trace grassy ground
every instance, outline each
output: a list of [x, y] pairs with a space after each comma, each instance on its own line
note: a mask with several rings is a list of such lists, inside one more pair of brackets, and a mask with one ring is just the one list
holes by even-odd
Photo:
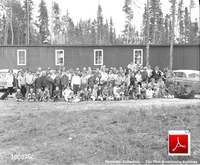
[[[139, 161], [144, 164], [148, 160], [163, 160], [167, 161], [172, 160], [191, 160], [200, 162], [200, 110], [199, 99], [191, 100], [166, 99], [129, 101], [107, 102], [93, 102], [69, 103], [63, 102], [55, 103], [51, 102], [45, 103], [30, 103], [26, 102], [20, 103], [15, 102], [13, 98], [5, 101], [0, 101], [0, 164], [77, 164], [81, 163], [88, 164], [103, 164], [109, 161]], [[191, 156], [184, 156], [168, 157], [168, 130], [179, 130], [187, 129], [191, 130]], [[34, 160], [21, 160], [15, 161], [10, 158], [14, 154], [33, 154]]]

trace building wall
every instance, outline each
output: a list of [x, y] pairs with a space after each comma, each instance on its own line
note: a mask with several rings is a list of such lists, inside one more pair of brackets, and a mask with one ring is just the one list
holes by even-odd
[[[81, 69], [84, 67], [94, 67], [94, 49], [103, 49], [103, 58], [104, 64], [108, 67], [115, 67], [117, 68], [122, 67], [126, 67], [133, 59], [133, 49], [143, 49], [143, 65], [146, 65], [146, 45], [119, 45], [115, 46], [0, 46], [0, 69], [11, 68], [17, 69], [21, 68], [24, 69], [29, 68], [34, 71], [40, 66], [44, 69], [49, 67], [54, 68], [58, 68], [60, 67], [55, 65], [55, 50], [64, 50], [64, 64], [67, 69], [73, 68], [74, 69], [78, 67]], [[200, 45], [174, 45], [173, 65], [173, 69], [191, 69], [200, 70]], [[170, 45], [150, 45], [150, 57], [149, 62], [153, 69], [157, 64], [161, 69], [169, 65], [169, 59]], [[27, 61], [26, 62], [26, 66], [17, 66], [17, 50], [25, 48]]]

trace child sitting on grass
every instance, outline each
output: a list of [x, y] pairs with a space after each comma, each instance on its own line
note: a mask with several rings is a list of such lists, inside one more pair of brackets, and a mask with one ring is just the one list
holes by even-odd
[[104, 100], [108, 100], [108, 95], [109, 97], [108, 93], [108, 89], [107, 85], [105, 85], [102, 91], [103, 99]]
[[136, 86], [135, 95], [135, 99], [141, 99], [141, 89], [140, 84], [137, 84]]
[[120, 85], [120, 95], [122, 100], [125, 100], [125, 83], [122, 83], [121, 87]]
[[101, 85], [99, 85], [97, 91], [97, 100], [103, 101], [103, 97]]
[[43, 96], [42, 101], [45, 101], [46, 102], [47, 100], [48, 102], [50, 97], [48, 88], [45, 88], [44, 93], [43, 91]]
[[115, 100], [121, 100], [120, 92], [120, 88], [117, 84], [113, 89], [114, 97]]
[[108, 100], [112, 101], [113, 100], [114, 100], [113, 85], [112, 83], [111, 83], [109, 83], [108, 92]]
[[165, 88], [165, 84], [163, 80], [161, 79], [163, 78], [159, 78], [158, 83], [157, 81], [158, 93], [158, 97], [161, 98], [165, 98], [166, 93]]
[[128, 99], [130, 100], [135, 98], [134, 95], [134, 90], [133, 85], [131, 85], [128, 91]]
[[88, 94], [87, 87], [85, 87], [85, 89], [84, 87], [82, 91], [81, 89], [80, 95], [81, 101], [88, 101]]
[[73, 99], [70, 100], [71, 103], [76, 103], [81, 101], [80, 92], [78, 91], [76, 95], [73, 96]]
[[32, 87], [28, 93], [28, 101], [32, 102], [36, 101], [36, 95], [33, 88]]
[[17, 92], [15, 96], [16, 96], [17, 103], [18, 102], [23, 102], [24, 100], [22, 93], [21, 94], [20, 89], [17, 89]]
[[146, 83], [144, 82], [142, 82], [142, 86], [140, 91], [141, 95], [141, 99], [146, 99]]
[[66, 102], [67, 100], [67, 102], [71, 100], [73, 96], [73, 92], [68, 85], [65, 90], [64, 88], [63, 95]]
[[146, 97], [149, 99], [153, 98], [153, 94], [154, 92], [150, 86], [149, 86], [146, 91]]
[[88, 92], [88, 100], [91, 100], [92, 92], [92, 88], [89, 87]]
[[91, 98], [94, 102], [97, 98], [97, 93], [98, 87], [95, 83], [93, 90], [92, 91]]
[[58, 86], [57, 86], [53, 93], [53, 101], [56, 102], [59, 100], [60, 96], [60, 91]]

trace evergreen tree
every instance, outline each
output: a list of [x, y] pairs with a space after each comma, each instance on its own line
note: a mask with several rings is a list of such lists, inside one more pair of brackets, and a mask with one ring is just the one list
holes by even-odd
[[30, 29], [34, 28], [32, 26], [31, 28], [31, 23], [33, 20], [33, 16], [34, 4], [32, 0], [24, 0], [22, 8], [23, 8], [24, 14], [24, 27], [26, 30], [26, 44], [29, 44], [30, 42], [33, 43], [34, 34], [30, 33]]
[[109, 45], [110, 43], [110, 37], [109, 28], [108, 21], [106, 18], [106, 22], [103, 27], [103, 44], [105, 45]]
[[141, 34], [141, 37], [142, 41], [141, 41], [144, 45], [146, 43], [147, 37], [147, 7], [145, 3], [144, 12], [142, 16], [142, 20], [141, 31], [140, 30]]
[[184, 22], [184, 28], [185, 26], [184, 33], [184, 39], [185, 43], [189, 43], [190, 35], [190, 15], [188, 11], [188, 9], [189, 8], [185, 7]]
[[171, 23], [171, 27], [170, 25], [171, 29], [170, 36], [171, 36], [170, 43], [170, 61], [169, 66], [171, 67], [169, 67], [171, 71], [173, 68], [173, 52], [174, 38], [174, 28], [175, 20], [176, 6], [176, 0], [170, 0], [168, 1], [172, 4], [171, 7], [171, 18], [172, 16]]
[[160, 18], [164, 15], [162, 13], [160, 0], [150, 0], [149, 14], [150, 16], [150, 37], [153, 43], [156, 44], [154, 43], [159, 43], [158, 39], [157, 41], [158, 37], [156, 37], [160, 34], [157, 34], [162, 32], [159, 32], [158, 26], [160, 26], [160, 27], [164, 25], [158, 25], [159, 21], [161, 22], [159, 23], [164, 23], [160, 21], [164, 18]]
[[50, 33], [49, 32], [49, 27], [48, 29], [49, 24], [48, 13], [45, 1], [43, 0], [41, 0], [40, 4], [39, 5], [39, 11], [38, 11], [39, 13], [38, 20], [39, 21], [38, 28], [39, 26], [40, 40], [42, 44], [44, 41]]
[[196, 21], [191, 24], [191, 34], [190, 32], [191, 36], [191, 44], [198, 43], [200, 42], [198, 34], [199, 29], [198, 28], [198, 24], [197, 19], [194, 20]]
[[[59, 6], [58, 3], [54, 2], [53, 7], [53, 32], [55, 36], [55, 39], [58, 40], [59, 34], [61, 32], [61, 28], [60, 13], [61, 11]], [[56, 41], [57, 44], [59, 41]]]
[[78, 25], [78, 32], [79, 44], [85, 44], [84, 37], [84, 30], [85, 30], [83, 25], [83, 21], [81, 19]]
[[112, 17], [110, 17], [110, 23], [109, 30], [109, 34], [110, 40], [109, 40], [111, 45], [112, 44], [114, 43], [114, 34], [113, 30], [114, 32], [113, 25], [114, 27]]
[[191, 18], [192, 9], [194, 9], [196, 5], [194, 1], [195, 0], [190, 0], [189, 11], [190, 24], [189, 29], [189, 43], [191, 43], [192, 37], [191, 35], [192, 31], [192, 25], [193, 27], [192, 23], [192, 19], [191, 21], [192, 16]]
[[132, 39], [133, 29], [134, 29], [132, 25], [133, 15], [132, 4], [132, 0], [125, 0], [124, 3], [124, 5], [122, 11], [125, 12], [125, 19], [126, 17], [125, 24], [125, 28], [123, 32], [124, 43], [128, 44], [131, 43]]
[[69, 29], [69, 25], [70, 19], [68, 10], [66, 10], [66, 14], [62, 16], [61, 21], [61, 28], [63, 39], [63, 43], [66, 44], [70, 44], [69, 37], [70, 39], [69, 34], [70, 36]]
[[97, 18], [97, 44], [102, 44], [103, 36], [103, 18], [102, 9], [101, 5], [98, 5]]
[[94, 19], [91, 26], [91, 44], [93, 45], [97, 44], [97, 34], [96, 29], [97, 25], [97, 21]]
[[183, 0], [180, 0], [178, 4], [178, 13], [177, 17], [178, 23], [179, 27], [178, 25], [179, 37], [178, 36], [179, 39], [179, 43], [183, 43], [184, 29], [184, 13], [183, 4]]
[[162, 11], [160, 9], [159, 14], [159, 15], [157, 19], [157, 24], [156, 39], [157, 43], [160, 44], [162, 43], [163, 44], [165, 39], [164, 36], [164, 20]]

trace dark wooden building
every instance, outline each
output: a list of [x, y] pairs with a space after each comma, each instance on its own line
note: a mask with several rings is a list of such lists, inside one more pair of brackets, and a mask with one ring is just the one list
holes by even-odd
[[[108, 67], [126, 67], [132, 60], [134, 63], [138, 62], [145, 66], [146, 64], [146, 45], [123, 45], [101, 46], [68, 46], [62, 45], [58, 46], [46, 45], [34, 46], [17, 45], [13, 46], [0, 46], [0, 69], [5, 69], [12, 68], [17, 69], [21, 68], [24, 69], [29, 68], [34, 71], [39, 67], [45, 69], [49, 67], [52, 68], [59, 68], [60, 65], [64, 65], [68, 69], [73, 68], [73, 69], [77, 68], [90, 67], [105, 65]], [[174, 45], [173, 65], [173, 69], [189, 69], [200, 70], [200, 45]], [[150, 56], [149, 63], [153, 69], [157, 64], [161, 69], [168, 66], [169, 66], [169, 61], [170, 45], [150, 45]]]

